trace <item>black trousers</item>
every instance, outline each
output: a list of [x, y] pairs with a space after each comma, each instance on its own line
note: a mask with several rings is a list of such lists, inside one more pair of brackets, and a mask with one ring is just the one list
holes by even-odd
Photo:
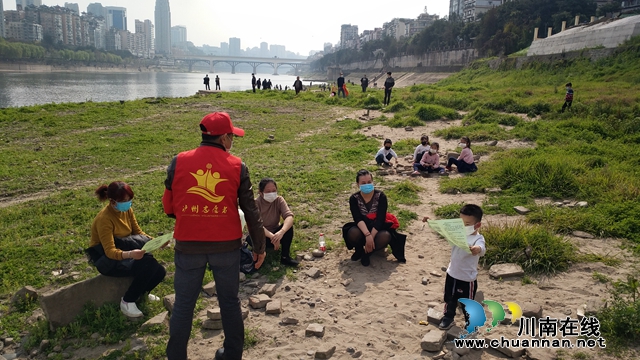
[[458, 173], [474, 172], [477, 171], [477, 165], [474, 163], [469, 164], [467, 163], [463, 160], [456, 160], [458, 159], [452, 157], [448, 159], [447, 167], [449, 167], [452, 165], [456, 165]]
[[[294, 234], [293, 225], [283, 236], [280, 241], [281, 249], [281, 258], [290, 258], [290, 250]], [[274, 245], [271, 243], [270, 238], [266, 238], [266, 246], [273, 249]], [[253, 245], [249, 234], [246, 239], [246, 240], [249, 245]], [[276, 231], [276, 232], [281, 230], [284, 224], [280, 224]]]
[[210, 90], [210, 87], [208, 83], [206, 84], [205, 85], [205, 90]]
[[[452, 277], [447, 272], [446, 278], [444, 295], [445, 309], [444, 316], [451, 319], [455, 318], [456, 308], [458, 304], [458, 299], [462, 298], [475, 299], [477, 288], [477, 279], [473, 282], [468, 282], [459, 280]], [[465, 312], [465, 320], [467, 316]]]
[[146, 292], [152, 291], [164, 278], [166, 274], [166, 270], [157, 261], [151, 254], [145, 254], [142, 259], [134, 261], [131, 269], [127, 269], [115, 268], [102, 275], [116, 277], [133, 277], [134, 279], [132, 283], [126, 292], [123, 298], [124, 302], [135, 302]]
[[569, 108], [570, 110], [572, 103], [572, 101], [565, 101], [565, 103], [564, 103], [562, 108], [562, 112], [564, 112], [566, 108]]
[[390, 102], [391, 94], [392, 90], [391, 88], [387, 89], [385, 88], [384, 102], [383, 100], [384, 105], [388, 105]]
[[220, 90], [220, 86], [217, 82], [216, 85], [216, 90]]
[[256, 90], [256, 85], [254, 84], [253, 83], [252, 88], [252, 89], [255, 94]]

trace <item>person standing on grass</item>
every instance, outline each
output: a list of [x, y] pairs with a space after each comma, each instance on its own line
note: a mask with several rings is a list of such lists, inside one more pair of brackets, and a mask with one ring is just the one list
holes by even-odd
[[365, 92], [366, 92], [367, 86], [368, 88], [369, 81], [367, 77], [367, 75], [364, 75], [362, 79], [361, 77], [361, 83], [362, 91]]
[[252, 86], [252, 89], [255, 94], [256, 90], [256, 78], [254, 74], [252, 72], [252, 78], [251, 82]]
[[337, 80], [337, 94], [339, 97], [342, 92], [342, 97], [344, 98], [346, 97], [344, 89], [345, 81], [344, 76], [343, 78], [343, 73], [340, 73], [340, 75], [338, 79]]
[[[267, 247], [272, 248], [277, 251], [282, 247], [280, 262], [286, 266], [297, 267], [299, 263], [291, 258], [290, 251], [294, 234], [293, 225], [294, 219], [294, 215], [284, 198], [278, 195], [276, 181], [271, 178], [263, 178], [259, 184], [259, 196], [255, 200], [264, 224], [264, 231], [267, 241]], [[250, 244], [252, 244], [251, 236], [247, 236], [246, 241]], [[282, 218], [282, 223], [279, 222]]]
[[296, 95], [302, 90], [303, 86], [302, 82], [299, 77], [300, 76], [297, 76], [295, 81], [293, 85], [293, 86], [295, 90]]
[[205, 75], [204, 80], [205, 90], [210, 90], [210, 77], [209, 79], [208, 74], [206, 74], [206, 77]]
[[463, 149], [457, 159], [452, 157], [448, 159], [448, 162], [446, 168], [447, 171], [452, 171], [452, 165], [455, 165], [459, 173], [473, 172], [477, 171], [477, 167], [474, 161], [474, 156], [471, 150], [471, 143], [469, 137], [464, 136], [460, 140], [459, 146]]
[[[135, 194], [126, 182], [113, 182], [108, 185], [102, 185], [94, 192], [100, 201], [108, 201], [108, 203], [95, 218], [91, 226], [91, 238], [89, 247], [86, 251], [92, 262], [102, 275], [114, 277], [133, 277], [133, 281], [121, 300], [120, 307], [122, 313], [126, 316], [132, 318], [142, 317], [143, 313], [137, 308], [136, 303], [145, 292], [150, 292], [164, 279], [166, 272], [164, 268], [153, 256], [138, 248], [131, 250], [127, 238], [133, 235], [141, 235], [146, 238], [151, 238], [143, 232], [138, 224], [131, 206]], [[159, 301], [158, 297], [149, 293], [148, 298], [153, 301]], [[102, 267], [106, 263], [112, 263], [112, 266]]]
[[216, 90], [221, 90], [220, 85], [220, 79], [217, 74], [215, 80], [216, 87]]
[[566, 86], [565, 103], [564, 103], [562, 108], [562, 112], [564, 112], [566, 108], [572, 109], [571, 108], [572, 102], [573, 100], [574, 92], [572, 88], [572, 83], [570, 82], [565, 85]]
[[256, 86], [259, 91], [261, 88], [261, 80], [259, 77], [256, 82]]
[[384, 83], [384, 91], [385, 91], [383, 104], [385, 105], [383, 106], [388, 106], [390, 102], [391, 94], [393, 86], [394, 88], [395, 83], [394, 79], [391, 76], [392, 72], [387, 72], [387, 77]]
[[[454, 320], [459, 299], [463, 298], [474, 299], [477, 291], [477, 279], [479, 258], [485, 255], [486, 251], [485, 239], [478, 231], [481, 226], [483, 211], [479, 206], [472, 204], [467, 204], [462, 207], [460, 211], [460, 217], [465, 225], [467, 245], [469, 246], [469, 252], [457, 246], [452, 246], [450, 262], [447, 269], [444, 293], [445, 310], [438, 327], [443, 330], [450, 329], [454, 324]], [[424, 217], [423, 222], [429, 221], [429, 217]], [[467, 318], [467, 314], [464, 310], [465, 318]]]
[[223, 347], [216, 351], [215, 359], [235, 360], [242, 359], [244, 340], [244, 327], [238, 294], [242, 238], [242, 227], [238, 207], [242, 210], [253, 241], [253, 256], [256, 269], [261, 267], [265, 257], [265, 238], [260, 213], [256, 205], [248, 169], [241, 159], [229, 154], [235, 136], [243, 136], [245, 131], [234, 127], [227, 113], [217, 112], [206, 115], [200, 123], [202, 141], [199, 147], [179, 154], [174, 158], [168, 168], [162, 200], [164, 211], [168, 216], [177, 218], [173, 236], [176, 240], [174, 285], [176, 297], [170, 321], [170, 337], [165, 351], [169, 360], [186, 360], [188, 343], [192, 327], [195, 306], [199, 295], [207, 266], [212, 270], [216, 283], [216, 289], [224, 335]]

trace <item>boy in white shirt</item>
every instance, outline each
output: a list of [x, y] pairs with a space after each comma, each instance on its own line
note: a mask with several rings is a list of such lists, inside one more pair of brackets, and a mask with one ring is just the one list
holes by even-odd
[[422, 135], [420, 140], [421, 144], [417, 146], [414, 152], [413, 158], [414, 158], [413, 162], [419, 164], [421, 160], [423, 155], [430, 150], [430, 148], [429, 137], [426, 135]]
[[460, 211], [460, 216], [464, 223], [467, 233], [467, 241], [471, 254], [456, 246], [452, 247], [451, 259], [447, 269], [444, 298], [445, 305], [444, 316], [439, 324], [439, 328], [445, 330], [451, 328], [454, 324], [454, 319], [458, 303], [458, 299], [463, 298], [474, 299], [477, 291], [477, 279], [479, 258], [486, 253], [485, 238], [477, 232], [480, 227], [483, 214], [482, 210], [479, 206], [472, 204], [467, 204], [462, 207]]
[[375, 162], [379, 165], [391, 166], [390, 160], [395, 157], [395, 162], [397, 166], [398, 161], [398, 157], [396, 153], [391, 149], [392, 145], [392, 141], [389, 139], [385, 139], [383, 146], [377, 153], [375, 157]]

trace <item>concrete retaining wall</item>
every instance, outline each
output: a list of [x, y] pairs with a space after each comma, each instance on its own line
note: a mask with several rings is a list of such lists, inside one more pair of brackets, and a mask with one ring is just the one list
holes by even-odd
[[561, 61], [573, 60], [580, 58], [587, 58], [594, 62], [612, 55], [619, 50], [616, 48], [609, 48], [605, 49], [587, 49], [557, 54], [531, 56], [511, 58], [497, 58], [488, 61], [489, 67], [494, 70], [521, 69], [526, 65], [532, 63], [544, 63], [549, 64]]
[[[405, 71], [428, 72], [452, 72], [459, 71], [479, 57], [476, 49], [471, 48], [445, 51], [435, 51], [420, 55], [410, 55], [395, 57], [390, 59], [389, 64], [384, 70], [397, 71], [401, 70]], [[351, 71], [374, 70], [378, 72], [382, 70], [383, 66], [380, 61], [371, 60], [369, 61], [358, 62], [342, 65], [340, 69], [346, 71]]]
[[556, 34], [544, 39], [538, 39], [533, 41], [528, 51], [527, 56], [558, 54], [565, 52], [575, 51], [590, 48], [602, 47], [609, 48], [615, 48], [627, 40], [634, 36], [640, 35], [640, 14], [617, 20], [612, 20], [591, 25], [587, 25], [575, 27]]

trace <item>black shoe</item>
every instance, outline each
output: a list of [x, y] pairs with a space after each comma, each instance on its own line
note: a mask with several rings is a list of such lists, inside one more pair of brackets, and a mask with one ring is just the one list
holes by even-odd
[[224, 348], [222, 347], [217, 350], [215, 354], [214, 360], [225, 360], [226, 358], [224, 354]]
[[286, 266], [297, 267], [299, 264], [299, 262], [289, 257], [282, 257], [280, 263]]
[[369, 266], [370, 264], [370, 254], [365, 254], [362, 256], [361, 263], [364, 266]]
[[454, 319], [445, 317], [443, 317], [438, 327], [440, 328], [438, 329], [445, 330], [450, 329], [454, 324]]
[[352, 261], [356, 261], [360, 260], [363, 256], [364, 255], [364, 251], [360, 250], [357, 250], [352, 254], [351, 259]]

